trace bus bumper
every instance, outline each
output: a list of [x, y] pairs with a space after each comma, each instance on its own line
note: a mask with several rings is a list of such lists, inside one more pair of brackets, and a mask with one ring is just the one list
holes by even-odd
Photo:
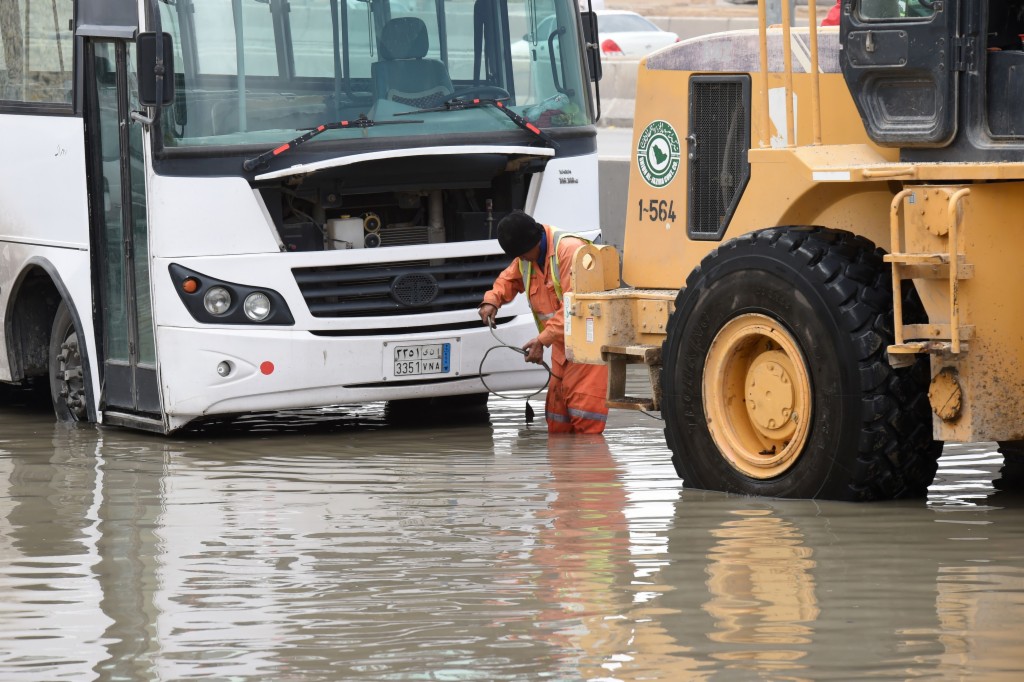
[[[377, 336], [324, 336], [305, 331], [255, 329], [215, 330], [159, 326], [156, 338], [161, 357], [161, 385], [164, 410], [173, 429], [202, 416], [281, 410], [389, 400], [480, 393], [488, 391], [535, 390], [543, 386], [547, 376], [542, 368], [525, 364], [522, 355], [500, 348], [483, 357], [498, 342], [485, 327], [448, 332]], [[529, 316], [520, 316], [495, 330], [500, 340], [518, 347], [537, 334]], [[432, 356], [419, 367], [408, 364], [406, 358], [424, 352]], [[447, 346], [447, 358], [433, 359], [437, 349]], [[407, 375], [403, 373], [419, 370], [431, 373]]]

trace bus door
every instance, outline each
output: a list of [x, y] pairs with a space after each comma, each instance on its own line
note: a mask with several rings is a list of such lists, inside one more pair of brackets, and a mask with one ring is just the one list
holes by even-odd
[[99, 315], [102, 359], [101, 408], [110, 411], [160, 415], [150, 283], [144, 155], [141, 124], [132, 119], [131, 112], [141, 110], [135, 85], [135, 44], [122, 41], [95, 41], [89, 43], [87, 90], [92, 212], [94, 267]]

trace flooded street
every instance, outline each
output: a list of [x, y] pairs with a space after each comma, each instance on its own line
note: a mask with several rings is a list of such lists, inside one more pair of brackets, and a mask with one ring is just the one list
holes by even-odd
[[1017, 679], [1024, 666], [1020, 628], [1024, 620], [1024, 497], [997, 489], [1002, 460], [993, 446], [947, 448], [927, 501], [862, 505], [746, 498], [683, 490], [670, 463], [659, 422], [639, 413], [613, 412], [605, 438], [546, 436], [541, 415], [530, 429], [522, 423], [523, 402], [491, 398], [490, 420], [467, 425], [402, 427], [386, 424], [381, 404], [291, 416], [282, 425], [255, 418], [211, 432], [165, 439], [111, 428], [58, 426], [46, 410], [4, 408], [0, 420], [0, 680], [372, 680], [909, 679]]

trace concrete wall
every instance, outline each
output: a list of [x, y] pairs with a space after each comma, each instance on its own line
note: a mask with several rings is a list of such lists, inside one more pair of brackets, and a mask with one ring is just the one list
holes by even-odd
[[733, 30], [757, 28], [758, 24], [756, 16], [746, 17], [699, 17], [674, 16], [672, 17], [648, 17], [648, 19], [664, 30], [674, 32], [683, 40], [707, 34]]
[[630, 163], [630, 159], [618, 158], [600, 158], [599, 165], [600, 221], [604, 243], [613, 245], [622, 253], [626, 210], [626, 204]]

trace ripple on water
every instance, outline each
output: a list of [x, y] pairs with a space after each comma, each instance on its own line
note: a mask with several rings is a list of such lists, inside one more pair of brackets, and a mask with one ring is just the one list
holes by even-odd
[[1015, 625], [1024, 617], [1024, 559], [1020, 497], [998, 486], [1001, 461], [992, 444], [948, 447], [927, 500], [863, 505], [750, 498], [682, 489], [671, 465], [659, 422], [637, 413], [613, 413], [604, 438], [547, 437], [542, 424], [524, 425], [522, 400], [491, 400], [488, 419], [398, 426], [379, 405], [251, 416], [166, 438], [108, 428], [55, 426], [47, 413], [0, 410], [0, 673], [0, 680], [72, 679], [519, 680], [745, 678], [1006, 677], [1019, 667]]

